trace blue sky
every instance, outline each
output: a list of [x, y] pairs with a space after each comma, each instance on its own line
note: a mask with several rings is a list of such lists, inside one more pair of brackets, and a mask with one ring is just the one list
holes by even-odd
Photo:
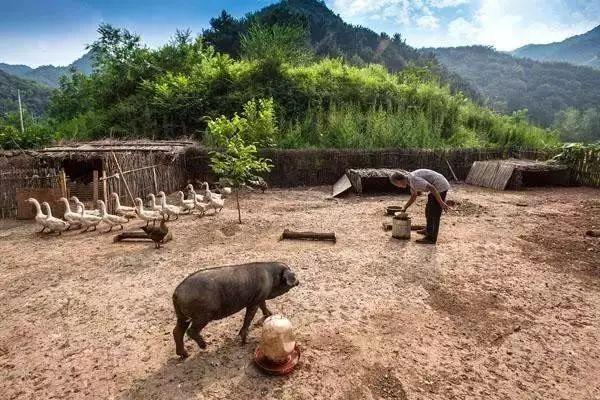
[[[491, 45], [501, 50], [510, 50], [528, 43], [547, 43], [585, 32], [600, 24], [600, 1], [596, 0], [326, 0], [327, 5], [349, 22], [366, 26], [378, 32], [400, 32], [410, 45], [417, 47], [481, 44]], [[154, 47], [166, 42], [177, 28], [189, 28], [197, 34], [208, 25], [209, 19], [224, 9], [238, 17], [276, 1], [270, 0], [174, 0], [168, 1], [146, 0], [18, 0], [0, 0], [0, 62], [36, 66], [45, 64], [66, 65], [83, 54], [85, 45], [94, 41], [98, 24], [104, 21], [139, 33], [147, 45]]]

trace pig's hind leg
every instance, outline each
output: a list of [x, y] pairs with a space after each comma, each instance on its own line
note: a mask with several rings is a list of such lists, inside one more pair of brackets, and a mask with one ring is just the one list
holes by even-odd
[[242, 342], [242, 345], [246, 344], [246, 341], [249, 327], [259, 307], [258, 305], [247, 306], [242, 328], [240, 329], [239, 334], [241, 338]]
[[209, 321], [198, 319], [193, 319], [191, 325], [187, 331], [188, 336], [196, 342], [201, 349], [206, 349], [207, 345], [205, 341], [202, 337], [200, 333], [203, 328], [207, 325]]
[[191, 322], [191, 321], [186, 318], [178, 318], [176, 325], [173, 331], [173, 335], [176, 347], [176, 354], [183, 358], [187, 358], [189, 355], [185, 349], [184, 344], [183, 337]]

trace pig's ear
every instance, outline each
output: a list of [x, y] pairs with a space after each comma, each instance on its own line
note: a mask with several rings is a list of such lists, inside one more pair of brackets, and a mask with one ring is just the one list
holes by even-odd
[[294, 273], [288, 268], [287, 268], [283, 270], [282, 275], [282, 283], [283, 283], [287, 286], [291, 287], [296, 285], [297, 281], [297, 280]]

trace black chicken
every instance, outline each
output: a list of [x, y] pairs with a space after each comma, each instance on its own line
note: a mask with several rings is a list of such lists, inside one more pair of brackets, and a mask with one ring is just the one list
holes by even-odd
[[155, 244], [155, 248], [160, 248], [160, 244], [167, 235], [169, 230], [163, 218], [158, 226], [144, 226], [140, 228], [152, 239]]

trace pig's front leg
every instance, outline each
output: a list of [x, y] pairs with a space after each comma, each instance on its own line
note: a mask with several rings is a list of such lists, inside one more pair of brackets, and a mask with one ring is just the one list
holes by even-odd
[[271, 311], [268, 309], [265, 301], [262, 301], [259, 306], [263, 314], [263, 317], [261, 321], [262, 322], [267, 318], [273, 315]]
[[249, 327], [257, 311], [259, 306], [257, 305], [247, 306], [242, 328], [240, 330], [239, 334], [241, 337], [242, 341], [242, 345], [247, 343], [246, 342]]

